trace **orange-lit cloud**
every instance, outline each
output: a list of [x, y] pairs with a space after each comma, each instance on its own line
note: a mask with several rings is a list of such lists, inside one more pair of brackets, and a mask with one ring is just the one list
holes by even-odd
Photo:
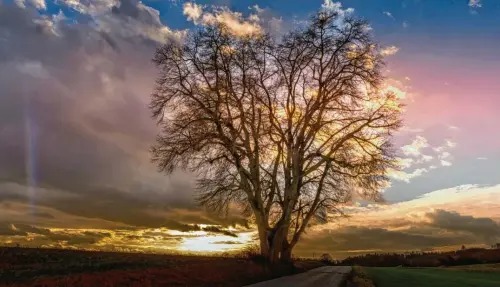
[[254, 16], [247, 19], [239, 12], [230, 11], [227, 7], [219, 7], [212, 10], [214, 11], [203, 11], [203, 7], [197, 3], [186, 2], [183, 6], [183, 12], [187, 17], [187, 19], [192, 21], [195, 23], [207, 24], [216, 23], [222, 23], [228, 28], [229, 32], [237, 36], [247, 36], [258, 35], [262, 33], [262, 27], [258, 24], [259, 18]]
[[428, 193], [419, 198], [405, 202], [386, 205], [351, 206], [345, 210], [350, 217], [329, 224], [317, 226], [309, 232], [299, 250], [304, 254], [316, 251], [328, 250], [333, 254], [345, 256], [354, 249], [367, 249], [358, 253], [364, 253], [368, 250], [391, 251], [424, 250], [446, 248], [450, 245], [458, 246], [462, 244], [489, 245], [500, 239], [500, 203], [494, 199], [500, 197], [500, 185], [492, 186], [465, 185], [452, 188], [440, 190]]

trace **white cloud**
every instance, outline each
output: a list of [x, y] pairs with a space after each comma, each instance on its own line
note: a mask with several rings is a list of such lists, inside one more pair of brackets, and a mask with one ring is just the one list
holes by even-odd
[[[192, 21], [196, 24], [206, 25], [210, 24], [219, 23], [223, 24], [228, 28], [228, 32], [234, 35], [239, 36], [257, 35], [262, 33], [262, 28], [257, 22], [261, 20], [258, 15], [252, 14], [249, 18], [245, 19], [241, 13], [232, 11], [225, 7], [216, 7], [211, 10], [213, 11], [203, 11], [203, 6], [190, 2], [184, 3], [183, 14], [186, 15], [188, 20]], [[256, 5], [251, 7], [257, 11], [264, 11]], [[273, 23], [277, 25], [277, 22]]]
[[389, 85], [383, 90], [386, 92], [390, 92], [395, 94], [399, 99], [403, 99], [406, 98], [407, 94], [406, 92], [397, 87], [390, 85]]
[[399, 171], [397, 171], [393, 170], [389, 171], [389, 176], [394, 179], [396, 180], [403, 181], [409, 183], [413, 178], [418, 177], [423, 175], [423, 174], [428, 172], [428, 169], [424, 168], [418, 168], [411, 172]]
[[264, 12], [266, 10], [262, 8], [258, 5], [256, 4], [248, 8], [251, 9], [252, 9], [256, 11], [256, 13], [258, 13], [259, 14]]
[[446, 147], [441, 146], [439, 147], [437, 147], [433, 148], [434, 151], [439, 152], [443, 151], [445, 148]]
[[30, 0], [30, 1], [36, 8], [41, 10], [45, 10], [47, 9], [46, 5], [45, 0]]
[[446, 145], [451, 148], [452, 148], [456, 147], [457, 143], [450, 140], [446, 140]]
[[417, 136], [413, 141], [411, 144], [401, 147], [402, 150], [405, 155], [412, 156], [419, 156], [420, 154], [420, 150], [429, 146], [427, 139], [422, 136]]
[[399, 50], [399, 48], [393, 45], [391, 46], [385, 47], [381, 49], [381, 55], [386, 56], [392, 55], [396, 54]]
[[478, 157], [477, 160], [486, 160], [489, 158], [483, 157]]
[[183, 14], [187, 16], [187, 19], [196, 23], [200, 18], [202, 16], [203, 10], [202, 6], [198, 4], [189, 2], [186, 2], [183, 6]]
[[448, 148], [452, 148], [456, 147], [457, 143], [450, 140], [446, 140], [445, 143], [445, 145], [436, 147], [433, 148], [434, 151], [439, 153]]
[[415, 159], [409, 158], [398, 158], [397, 160], [399, 165], [403, 168], [408, 168], [413, 164], [414, 160]]
[[442, 152], [444, 153], [440, 154], [438, 158], [441, 159], [445, 159], [450, 157], [451, 156], [449, 152]]
[[344, 16], [346, 14], [353, 13], [355, 9], [351, 8], [343, 9], [342, 6], [343, 5], [339, 2], [335, 2], [331, 0], [324, 0], [324, 1], [321, 7], [322, 7], [323, 10], [335, 12], [339, 14], [340, 16]]
[[215, 12], [215, 14], [211, 13], [204, 13], [201, 21], [203, 24], [222, 23], [226, 25], [229, 30], [229, 32], [237, 36], [259, 35], [262, 31], [262, 28], [256, 23], [247, 21], [243, 18], [242, 14], [238, 12], [233, 12], [226, 8], [222, 8], [221, 10]]
[[[59, 0], [60, 2], [78, 12], [82, 14], [97, 15], [101, 14], [108, 11], [113, 7], [119, 5], [119, 0], [96, 0], [92, 1], [72, 0]], [[141, 2], [139, 4], [144, 6]]]
[[19, 7], [22, 8], [26, 8], [26, 1], [27, 1], [36, 8], [40, 10], [45, 10], [47, 9], [45, 0], [14, 0], [15, 4]]
[[430, 168], [428, 169], [432, 169], [431, 170], [438, 168], [434, 165], [432, 165], [428, 167]]
[[408, 28], [409, 26], [409, 25], [405, 20], [402, 24], [403, 28]]
[[440, 162], [442, 166], [450, 166], [453, 164], [451, 162], [443, 160], [440, 161]]
[[260, 21], [260, 17], [256, 14], [251, 14], [250, 16], [249, 14], [248, 20], [252, 22], [258, 22]]
[[448, 128], [451, 130], [459, 130], [459, 127], [451, 125], [448, 125]]
[[405, 78], [406, 81], [411, 81], [411, 78], [407, 76]]
[[469, 0], [468, 6], [472, 8], [481, 8], [482, 6], [481, 0]]
[[[140, 2], [135, 4], [129, 3], [135, 6], [133, 11], [126, 11], [132, 8], [123, 8], [124, 10], [120, 12], [122, 6], [118, 0], [97, 0], [93, 1], [73, 0], [60, 0], [62, 4], [82, 14], [90, 16], [93, 20], [95, 25], [100, 32], [118, 34], [122, 37], [128, 38], [141, 37], [152, 40], [159, 43], [164, 43], [169, 39], [180, 39], [185, 36], [185, 31], [174, 31], [161, 23], [159, 10], [155, 9]], [[112, 10], [117, 9], [117, 14]]]
[[391, 12], [385, 11], [384, 10], [383, 14], [393, 19], [394, 19], [394, 18]]
[[433, 158], [434, 160], [434, 157], [429, 155], [422, 155], [420, 159], [416, 162], [419, 163], [428, 162], [432, 160]]

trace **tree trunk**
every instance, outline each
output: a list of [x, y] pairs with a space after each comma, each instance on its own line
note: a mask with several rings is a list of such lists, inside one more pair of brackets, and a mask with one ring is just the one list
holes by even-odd
[[289, 226], [285, 224], [278, 223], [273, 229], [269, 230], [268, 235], [269, 256], [268, 259], [271, 264], [279, 263], [279, 261], [283, 261], [284, 256], [287, 257], [287, 252], [285, 252], [288, 246], [287, 242], [287, 238]]
[[274, 264], [280, 262], [287, 262], [291, 261], [292, 251], [294, 244], [290, 244], [287, 237], [288, 237], [290, 225], [286, 220], [279, 222], [272, 228], [268, 227], [267, 219], [260, 214], [256, 214], [256, 222], [258, 227], [258, 231], [261, 255], [269, 261], [269, 263]]
[[261, 255], [266, 258], [268, 259], [270, 255], [270, 250], [268, 240], [268, 232], [266, 227], [262, 224], [258, 224], [258, 230], [259, 240]]
[[281, 252], [280, 261], [283, 262], [288, 263], [292, 261], [292, 251], [293, 247], [294, 246], [290, 245], [286, 240], [283, 245], [284, 245], [282, 250]]

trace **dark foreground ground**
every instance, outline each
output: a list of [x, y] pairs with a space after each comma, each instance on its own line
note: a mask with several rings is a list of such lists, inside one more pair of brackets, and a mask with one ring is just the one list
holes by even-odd
[[127, 253], [80, 251], [48, 249], [14, 248], [0, 248], [0, 286], [45, 286], [50, 287], [59, 286], [84, 287], [99, 286], [138, 286], [142, 287], [153, 286], [241, 286], [305, 271], [322, 266], [321, 262], [309, 260], [299, 260], [294, 263], [295, 266], [279, 266], [272, 269], [256, 260], [240, 257], [213, 257]]

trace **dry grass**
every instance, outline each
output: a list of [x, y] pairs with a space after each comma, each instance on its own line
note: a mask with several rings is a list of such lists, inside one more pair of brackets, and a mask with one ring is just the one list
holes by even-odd
[[352, 266], [352, 271], [349, 275], [346, 286], [351, 287], [375, 287], [374, 283], [373, 282], [364, 268], [360, 266]]
[[58, 286], [145, 286], [241, 286], [303, 271], [320, 266], [318, 261], [299, 260], [293, 265], [282, 265], [271, 267], [261, 262], [256, 253], [247, 249], [237, 256], [229, 257], [167, 255], [132, 253], [100, 252], [47, 249], [12, 248], [0, 248], [0, 286], [20, 287], [29, 286], [51, 287]]

